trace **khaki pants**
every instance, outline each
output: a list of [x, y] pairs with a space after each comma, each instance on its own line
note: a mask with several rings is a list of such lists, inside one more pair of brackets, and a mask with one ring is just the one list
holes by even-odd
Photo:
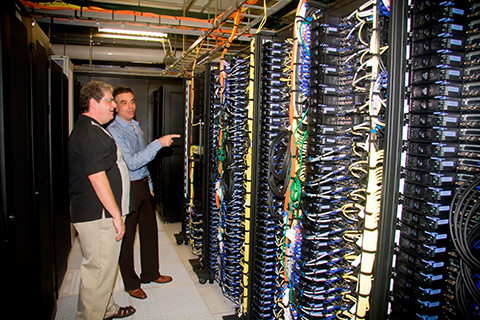
[[115, 282], [118, 269], [118, 261], [121, 245], [121, 241], [117, 242], [115, 239], [116, 233], [113, 224], [112, 218], [107, 218], [103, 215], [103, 219], [87, 222], [75, 223], [74, 225], [78, 233], [83, 256], [81, 268], [81, 280], [78, 299], [78, 304], [76, 320], [100, 320], [113, 315], [118, 312], [119, 306], [113, 302], [112, 293]]

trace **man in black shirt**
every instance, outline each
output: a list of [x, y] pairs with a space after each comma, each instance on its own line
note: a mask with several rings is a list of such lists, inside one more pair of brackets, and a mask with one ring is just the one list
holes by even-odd
[[129, 213], [129, 202], [130, 184], [128, 170], [114, 139], [102, 126], [113, 118], [115, 103], [113, 99], [111, 86], [102, 82], [90, 81], [80, 91], [80, 115], [69, 138], [68, 149], [70, 176], [71, 219], [77, 231], [83, 255], [81, 270], [81, 278], [76, 319], [101, 320], [128, 317], [136, 311], [132, 306], [121, 308], [113, 302], [112, 293], [117, 271], [121, 240], [125, 232], [124, 216]]

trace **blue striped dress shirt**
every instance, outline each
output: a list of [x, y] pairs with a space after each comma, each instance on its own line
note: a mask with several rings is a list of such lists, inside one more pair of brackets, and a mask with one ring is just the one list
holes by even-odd
[[[154, 159], [157, 153], [162, 147], [161, 143], [156, 139], [146, 146], [144, 141], [143, 132], [140, 127], [138, 122], [132, 119], [130, 124], [117, 115], [115, 119], [107, 128], [107, 129], [114, 138], [118, 146], [121, 150], [124, 159], [127, 165], [129, 172], [131, 181], [139, 180], [150, 175], [146, 165], [152, 160]], [[153, 187], [151, 181], [149, 181], [151, 191], [153, 191]]]

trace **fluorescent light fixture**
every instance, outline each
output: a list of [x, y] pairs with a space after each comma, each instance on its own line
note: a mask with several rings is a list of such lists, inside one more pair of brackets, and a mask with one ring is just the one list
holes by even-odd
[[164, 40], [164, 38], [157, 37], [157, 38], [142, 36], [135, 36], [116, 34], [97, 34], [94, 36], [98, 36], [104, 38], [120, 39], [131, 40], [142, 41], [146, 41], [163, 42]]
[[160, 32], [145, 31], [137, 30], [119, 29], [103, 28], [99, 28], [99, 32], [109, 33], [116, 34], [123, 34], [137, 36], [161, 37], [165, 38], [166, 36], [167, 38], [167, 34]]

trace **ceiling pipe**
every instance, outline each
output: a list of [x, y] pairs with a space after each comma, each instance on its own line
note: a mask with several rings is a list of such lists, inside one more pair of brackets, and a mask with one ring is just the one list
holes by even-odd
[[[147, 23], [149, 24], [149, 30], [152, 31], [164, 32], [164, 33], [196, 36], [200, 36], [204, 34], [204, 30], [211, 28], [211, 24], [209, 23], [207, 28], [202, 28], [191, 26], [187, 23], [173, 26], [171, 25], [155, 25], [151, 22], [140, 23], [131, 23], [129, 22], [124, 25], [130, 29], [146, 30]], [[121, 28], [121, 22], [126, 20], [115, 20], [105, 21], [87, 20], [75, 18], [54, 18], [53, 23], [64, 25], [72, 25], [96, 28], [100, 27], [111, 28]], [[52, 23], [51, 19], [42, 15], [32, 14], [32, 16], [37, 23]], [[220, 31], [229, 34], [232, 28], [224, 27]], [[241, 37], [237, 40], [244, 41], [248, 41], [251, 39], [247, 37]]]
[[63, 16], [70, 17], [76, 20], [85, 20], [92, 19], [95, 23], [97, 20], [110, 21], [123, 21], [135, 23], [150, 23], [167, 25], [172, 26], [180, 26], [180, 25], [199, 28], [208, 28], [212, 25], [210, 21], [206, 19], [196, 19], [179, 16], [180, 17], [164, 15], [142, 15], [138, 12], [106, 11], [102, 11], [83, 9], [80, 16], [77, 10], [65, 8], [56, 10], [46, 9], [36, 9], [30, 14], [38, 16], [53, 14], [57, 16]]
[[145, 49], [135, 48], [99, 46], [91, 45], [75, 45], [51, 44], [51, 49], [57, 54], [61, 54], [67, 56], [72, 60], [90, 60], [90, 64], [95, 64], [96, 61], [134, 62], [135, 63], [156, 64], [160, 64], [164, 62], [164, 49]]

